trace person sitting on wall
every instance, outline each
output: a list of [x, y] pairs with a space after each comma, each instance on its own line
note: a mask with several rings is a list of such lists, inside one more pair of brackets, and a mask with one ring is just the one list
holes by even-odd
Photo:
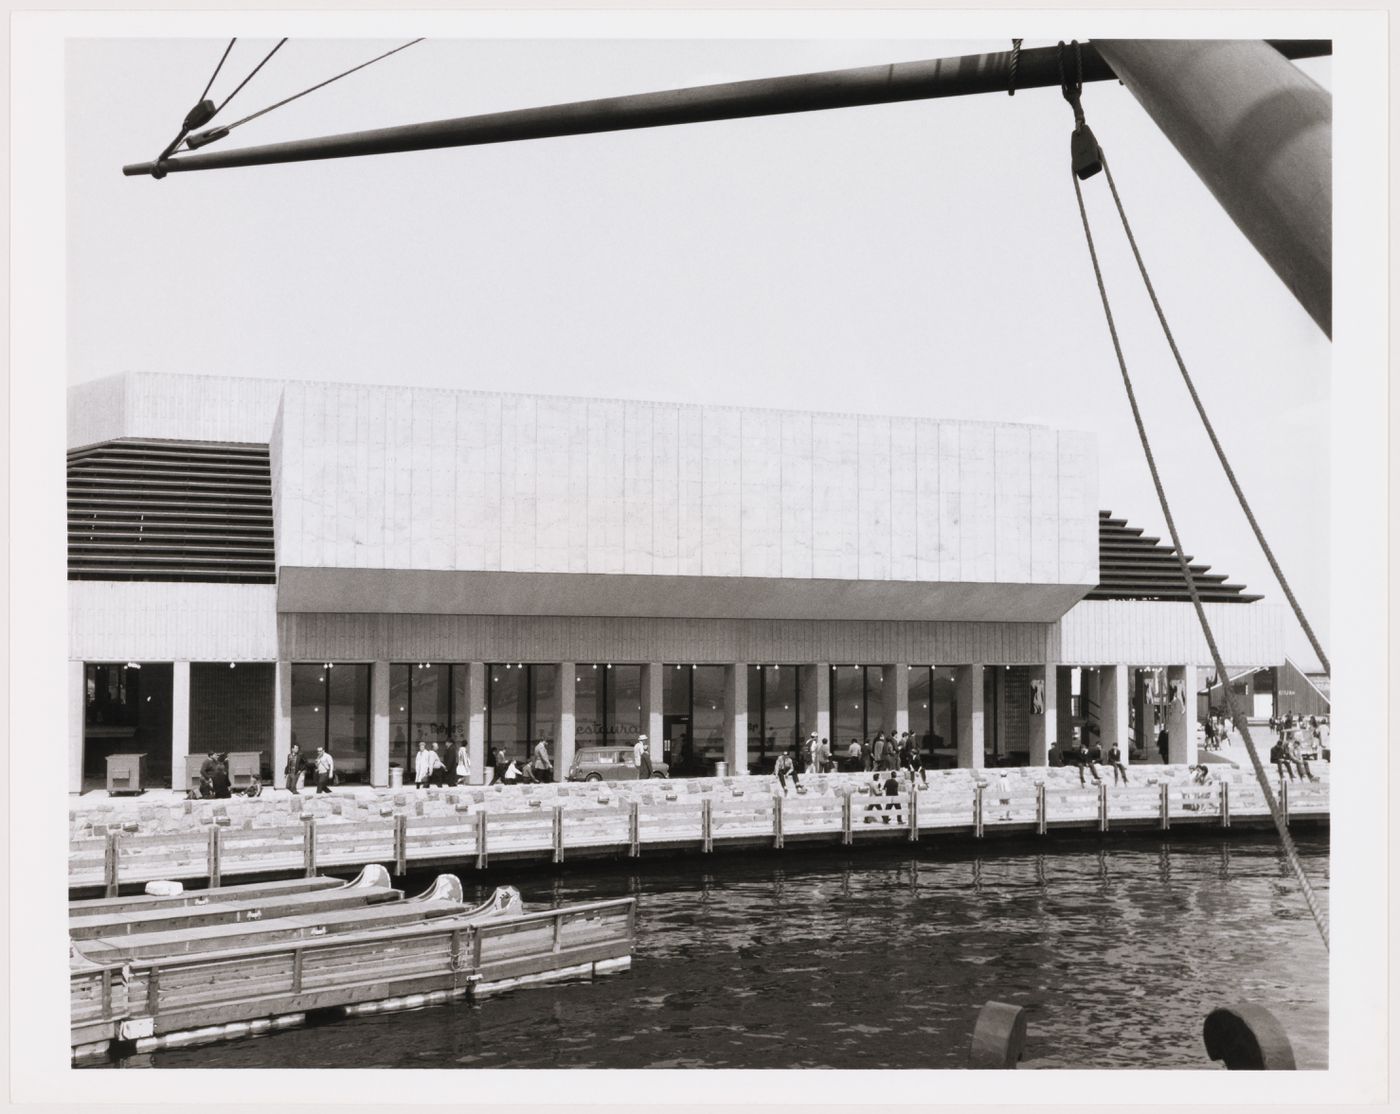
[[[899, 776], [897, 770], [887, 770], [882, 784], [883, 794], [887, 797], [897, 797], [900, 789]], [[883, 823], [889, 823], [889, 812], [893, 811], [897, 813], [896, 822], [902, 825], [905, 821], [901, 803], [895, 801], [888, 803], [885, 807], [886, 814], [881, 818]]]
[[1310, 781], [1315, 782], [1319, 780], [1316, 776], [1312, 774], [1308, 760], [1306, 756], [1304, 743], [1305, 729], [1301, 724], [1296, 730], [1293, 737], [1287, 748], [1289, 755], [1300, 775]]
[[242, 792], [244, 796], [251, 798], [255, 798], [260, 796], [262, 791], [262, 785], [260, 777], [256, 774], [251, 775], [249, 783]]
[[213, 776], [217, 761], [215, 753], [209, 752], [201, 764], [199, 774], [198, 798], [209, 799], [214, 796]]
[[921, 780], [923, 786], [928, 787], [927, 775], [918, 746], [911, 746], [908, 751], [906, 767], [910, 773], [911, 789], [913, 783], [913, 779], [916, 774]]
[[1048, 749], [1047, 757], [1048, 765], [1052, 767], [1063, 767], [1065, 764], [1065, 757], [1058, 746], [1058, 742], [1051, 742]]
[[317, 794], [329, 794], [331, 790], [331, 782], [334, 775], [334, 761], [330, 753], [323, 747], [317, 747], [314, 769]]
[[1118, 785], [1120, 776], [1124, 784], [1128, 784], [1129, 780], [1126, 769], [1123, 763], [1120, 749], [1116, 743], [1109, 747], [1107, 755], [1107, 763], [1112, 768], [1114, 775], [1114, 784]]
[[780, 751], [775, 762], [774, 772], [778, 779], [783, 795], [787, 796], [787, 778], [792, 778], [794, 788], [799, 788], [798, 773], [791, 754], [786, 751]]
[[1291, 759], [1288, 755], [1280, 738], [1272, 745], [1270, 753], [1270, 762], [1275, 765], [1279, 778], [1281, 787], [1286, 773], [1290, 780], [1296, 780], [1296, 773]]

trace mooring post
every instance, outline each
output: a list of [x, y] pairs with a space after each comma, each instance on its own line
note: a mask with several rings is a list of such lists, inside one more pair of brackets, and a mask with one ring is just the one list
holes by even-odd
[[990, 1001], [981, 1008], [975, 1026], [968, 1061], [968, 1068], [999, 1070], [1015, 1069], [1023, 1054], [1026, 1037], [1026, 1017], [1024, 1008], [1009, 1004]]
[[1168, 830], [1170, 826], [1170, 807], [1169, 786], [1166, 781], [1159, 784], [1159, 829]]
[[208, 883], [210, 888], [215, 888], [221, 885], [221, 834], [222, 830], [217, 824], [209, 829], [207, 858], [208, 876]]
[[973, 815], [974, 837], [983, 838], [983, 797], [984, 787], [982, 783], [975, 785], [973, 804]]
[[850, 846], [853, 841], [852, 815], [853, 811], [852, 800], [852, 789], [848, 786], [842, 794], [842, 822], [841, 845]]
[[407, 815], [401, 813], [394, 816], [394, 844], [395, 874], [401, 877], [406, 873], [407, 857]]
[[120, 843], [120, 833], [116, 831], [107, 833], [104, 855], [104, 868], [105, 896], [111, 898], [116, 897], [118, 893]]
[[553, 862], [557, 864], [563, 862], [564, 858], [563, 827], [563, 806], [555, 805], [553, 811], [552, 837], [553, 841]]
[[1214, 1061], [1222, 1061], [1228, 1070], [1296, 1070], [1296, 1058], [1287, 1034], [1274, 1015], [1264, 1007], [1252, 1003], [1215, 1008], [1206, 1018], [1203, 1027], [1203, 1037], [1208, 1056]]
[[782, 849], [784, 845], [783, 836], [783, 807], [784, 799], [779, 796], [772, 797], [773, 805], [773, 845], [775, 849]]
[[629, 857], [636, 858], [640, 857], [640, 826], [639, 803], [636, 799], [630, 803], [629, 814]]
[[1044, 782], [1036, 782], [1036, 816], [1037, 834], [1044, 835], [1047, 830], [1046, 786]]
[[713, 819], [712, 807], [713, 803], [709, 797], [702, 799], [701, 808], [702, 851], [707, 854], [713, 851], [713, 829], [712, 825]]
[[911, 778], [910, 793], [909, 822], [909, 842], [917, 842], [919, 838], [918, 795], [917, 787], [913, 783]]
[[1220, 811], [1221, 827], [1226, 828], [1230, 827], [1229, 783], [1222, 780], [1220, 784]]
[[105, 1021], [112, 1018], [112, 968], [104, 967], [102, 971], [102, 1016]]
[[487, 843], [488, 814], [484, 807], [476, 815], [476, 866], [478, 870], [486, 868], [488, 862]]
[[304, 873], [307, 878], [315, 877], [316, 871], [316, 821], [314, 816], [303, 816], [303, 827]]
[[1101, 781], [1098, 786], [1099, 832], [1108, 832], [1108, 787], [1106, 783]]

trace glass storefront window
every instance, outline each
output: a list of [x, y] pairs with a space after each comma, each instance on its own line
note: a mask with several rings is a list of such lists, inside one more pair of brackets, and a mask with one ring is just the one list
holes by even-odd
[[201, 756], [211, 752], [258, 752], [261, 756], [261, 776], [265, 782], [273, 776], [272, 761], [276, 668], [272, 663], [221, 663], [190, 663], [190, 684], [189, 755]]
[[908, 670], [908, 717], [910, 734], [921, 754], [927, 754], [932, 732], [932, 666], [910, 666]]
[[[750, 666], [748, 683], [749, 760], [761, 770], [768, 770], [781, 752], [792, 753], [801, 736], [798, 667], [786, 665]], [[805, 758], [795, 753], [794, 757], [801, 768]]]
[[604, 679], [599, 674], [606, 668], [594, 663], [578, 663], [575, 673], [575, 748], [603, 745], [603, 702]]
[[530, 729], [529, 719], [530, 705], [528, 669], [517, 667], [516, 663], [488, 664], [486, 668], [488, 694], [487, 737], [488, 752], [493, 753], [497, 747], [501, 748], [508, 759], [523, 760], [528, 754], [531, 745], [528, 738]]
[[369, 779], [370, 701], [370, 666], [366, 664], [336, 663], [318, 665], [292, 664], [292, 741], [297, 743], [306, 759], [314, 756], [317, 747], [325, 746], [334, 758], [336, 772], [342, 781], [363, 783]]
[[531, 694], [531, 707], [529, 745], [532, 751], [535, 743], [543, 737], [550, 744], [551, 756], [555, 757], [553, 747], [556, 736], [559, 712], [558, 667], [554, 665], [528, 665]]
[[641, 665], [613, 664], [600, 671], [604, 674], [607, 694], [606, 736], [608, 745], [630, 745], [636, 742], [641, 729]]
[[851, 740], [863, 741], [867, 738], [866, 725], [865, 671], [860, 665], [835, 665], [831, 667], [830, 682], [831, 713], [830, 719], [833, 736], [833, 748], [837, 746], [836, 739], [841, 747], [848, 747]]
[[929, 764], [933, 766], [956, 766], [958, 741], [957, 730], [957, 701], [956, 670], [952, 667], [936, 667], [932, 670], [930, 710], [932, 714], [928, 749]]
[[698, 762], [703, 763], [705, 773], [711, 772], [714, 763], [725, 759], [724, 712], [723, 696], [725, 667], [718, 665], [700, 665], [693, 668], [692, 718], [691, 722], [694, 753]]
[[108, 755], [145, 753], [145, 783], [151, 786], [172, 786], [171, 753], [173, 701], [173, 664], [148, 662], [120, 664], [86, 664], [84, 668], [85, 698], [83, 776], [105, 785]]

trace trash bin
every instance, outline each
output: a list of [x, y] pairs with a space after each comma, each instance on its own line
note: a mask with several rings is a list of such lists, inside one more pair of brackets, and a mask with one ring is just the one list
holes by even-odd
[[116, 754], [107, 756], [107, 779], [106, 786], [109, 793], [125, 792], [140, 793], [145, 792], [145, 762], [146, 754]]
[[392, 789], [398, 789], [402, 788], [403, 782], [403, 771], [402, 767], [390, 765], [389, 770], [389, 787]]
[[718, 761], [715, 765], [715, 772], [714, 776], [718, 778], [725, 778], [728, 774], [727, 761]]

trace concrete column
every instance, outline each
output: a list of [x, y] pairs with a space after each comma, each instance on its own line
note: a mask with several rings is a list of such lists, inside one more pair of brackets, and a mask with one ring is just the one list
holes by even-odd
[[[371, 725], [369, 775], [371, 786], [387, 786], [389, 779], [390, 717], [390, 663], [377, 661], [371, 665]], [[405, 771], [405, 780], [411, 780], [411, 774]]]
[[[279, 659], [276, 663], [273, 745], [273, 767], [274, 783], [285, 785], [284, 773], [292, 740], [292, 662]], [[303, 755], [313, 755], [317, 741], [299, 740]]]
[[1129, 671], [1127, 665], [1102, 666], [1099, 671], [1100, 722], [1101, 733], [1100, 744], [1105, 755], [1114, 744], [1119, 747], [1123, 762], [1127, 766], [1130, 758], [1129, 735]]
[[1169, 761], [1173, 764], [1183, 764], [1194, 765], [1197, 761], [1197, 746], [1194, 711], [1196, 702], [1197, 668], [1193, 665], [1171, 666], [1167, 669], [1168, 690], [1171, 695], [1167, 708], [1167, 728], [1169, 735]]
[[[1090, 724], [1102, 728], [1101, 679], [1100, 668], [1085, 668], [1081, 672], [1081, 717], [1083, 729]], [[1081, 729], [1081, 742], [1085, 739], [1087, 732]]]
[[69, 723], [68, 727], [69, 747], [68, 792], [81, 793], [83, 785], [84, 744], [87, 703], [85, 677], [85, 663], [81, 661], [69, 661], [68, 668]]
[[558, 720], [555, 726], [555, 752], [552, 757], [555, 765], [555, 781], [563, 782], [574, 759], [576, 744], [575, 715], [576, 699], [576, 662], [559, 662], [557, 683], [558, 701]]
[[806, 664], [799, 666], [800, 725], [802, 738], [812, 731], [817, 731], [819, 739], [828, 739], [835, 753], [835, 741], [830, 739], [830, 667], [828, 662]]
[[882, 726], [887, 735], [893, 733], [897, 736], [909, 731], [908, 691], [908, 662], [882, 666]]
[[984, 666], [980, 664], [956, 666], [957, 736], [958, 768], [981, 769], [984, 765]]
[[485, 782], [486, 748], [485, 734], [487, 694], [485, 664], [481, 662], [469, 662], [464, 664], [466, 669], [466, 691], [467, 719], [466, 728], [469, 769], [469, 781], [474, 784], [481, 784]]
[[1134, 742], [1143, 749], [1151, 748], [1155, 743], [1155, 737], [1153, 717], [1153, 706], [1150, 696], [1152, 673], [1138, 669], [1132, 670], [1133, 716], [1136, 726]]
[[171, 729], [171, 789], [182, 790], [188, 787], [186, 768], [190, 745], [190, 662], [186, 661], [173, 661]]
[[[1054, 669], [1055, 677], [1054, 682], [1055, 734], [1051, 736], [1047, 735], [1047, 751], [1050, 742], [1057, 742], [1061, 752], [1073, 741], [1073, 667], [1059, 666]], [[1047, 685], [1047, 691], [1052, 686]]]
[[[1058, 727], [1057, 703], [1059, 694], [1058, 669], [1053, 665], [1031, 665], [1028, 671], [1031, 690], [1029, 697], [1031, 712], [1029, 719], [1029, 765], [1033, 767], [1044, 767], [1048, 765], [1048, 753], [1050, 744], [1056, 742]], [[1038, 684], [1042, 691], [1042, 706], [1038, 713], [1035, 708], [1035, 692]]]
[[664, 664], [658, 663], [644, 663], [641, 668], [641, 715], [642, 731], [647, 734], [649, 751], [653, 762], [664, 761], [664, 727], [663, 723], [664, 689]]
[[748, 716], [747, 705], [748, 663], [736, 663], [724, 666], [724, 693], [725, 759], [732, 775], [742, 775], [748, 773]]

